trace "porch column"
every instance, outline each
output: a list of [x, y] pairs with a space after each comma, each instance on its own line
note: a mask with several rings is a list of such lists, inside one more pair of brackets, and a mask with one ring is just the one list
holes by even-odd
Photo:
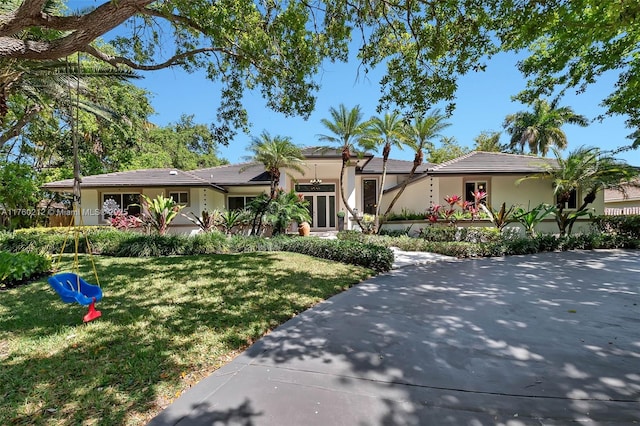
[[[356, 170], [355, 166], [349, 166], [345, 171], [345, 193], [349, 207], [352, 209], [358, 208], [357, 198], [356, 183]], [[347, 229], [354, 229], [355, 222], [348, 219], [346, 225]]]

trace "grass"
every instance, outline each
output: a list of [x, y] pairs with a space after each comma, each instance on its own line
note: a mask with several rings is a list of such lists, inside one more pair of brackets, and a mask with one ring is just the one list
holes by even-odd
[[[105, 297], [97, 306], [102, 312], [102, 318], [87, 324], [81, 324], [86, 307], [63, 304], [43, 279], [25, 286], [0, 292], [0, 424], [106, 425], [143, 424], [169, 404], [185, 390], [227, 362], [261, 336], [298, 313], [370, 276], [373, 271], [292, 253], [271, 252], [230, 255], [193, 256], [152, 258], [118, 258], [96, 257], [97, 267]], [[93, 276], [86, 258], [81, 260], [80, 274], [92, 283]], [[70, 270], [72, 257], [64, 257], [62, 270]]]

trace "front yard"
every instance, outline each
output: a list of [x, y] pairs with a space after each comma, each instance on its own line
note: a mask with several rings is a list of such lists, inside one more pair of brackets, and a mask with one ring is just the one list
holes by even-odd
[[[169, 404], [185, 390], [228, 361], [265, 333], [311, 306], [371, 276], [374, 272], [361, 267], [332, 262], [294, 253], [264, 252], [242, 254], [135, 258], [95, 257], [105, 297], [98, 306], [104, 316], [92, 323], [82, 324], [83, 306], [63, 304], [43, 278], [28, 285], [0, 292], [0, 424], [143, 424]], [[81, 275], [89, 281], [94, 281], [87, 259], [81, 259]], [[66, 255], [61, 269], [70, 270], [72, 257]]]

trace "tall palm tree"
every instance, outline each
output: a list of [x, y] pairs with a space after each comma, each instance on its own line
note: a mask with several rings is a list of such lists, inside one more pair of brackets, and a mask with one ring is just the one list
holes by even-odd
[[385, 217], [391, 210], [406, 188], [406, 187], [413, 177], [418, 167], [423, 163], [425, 150], [430, 151], [434, 148], [433, 139], [443, 136], [439, 133], [452, 124], [445, 121], [446, 116], [441, 113], [441, 110], [437, 109], [426, 116], [422, 117], [416, 117], [413, 123], [408, 129], [409, 137], [403, 142], [415, 152], [412, 168], [407, 179], [403, 181], [402, 185], [389, 205], [384, 214]]
[[526, 111], [517, 112], [506, 117], [503, 126], [511, 137], [509, 148], [523, 154], [527, 147], [532, 154], [545, 156], [550, 148], [554, 146], [564, 150], [567, 146], [566, 134], [560, 128], [565, 124], [576, 124], [584, 127], [588, 125], [588, 121], [586, 117], [577, 114], [569, 107], [557, 107], [556, 100], [550, 104], [545, 100], [539, 99], [534, 102], [532, 112]]
[[379, 220], [382, 196], [383, 196], [388, 160], [392, 146], [402, 149], [403, 143], [408, 139], [407, 135], [408, 133], [406, 124], [400, 113], [396, 112], [387, 113], [382, 117], [374, 117], [370, 119], [367, 128], [366, 136], [364, 140], [368, 147], [372, 148], [376, 146], [382, 145], [383, 161], [382, 172], [378, 200], [375, 211], [374, 233], [379, 231]]
[[264, 131], [257, 137], [252, 137], [251, 143], [248, 148], [253, 154], [249, 159], [251, 162], [240, 170], [243, 171], [250, 167], [263, 166], [265, 170], [270, 176], [270, 196], [265, 202], [261, 209], [259, 209], [254, 218], [251, 233], [256, 234], [260, 229], [262, 225], [262, 216], [267, 210], [271, 201], [276, 197], [276, 193], [281, 175], [281, 169], [285, 168], [294, 170], [304, 175], [304, 156], [300, 147], [294, 144], [289, 137], [279, 136], [271, 136], [268, 131]]
[[331, 107], [329, 111], [332, 119], [323, 118], [320, 123], [332, 133], [328, 135], [322, 134], [318, 135], [318, 139], [323, 142], [327, 142], [335, 146], [341, 151], [342, 163], [339, 182], [341, 198], [344, 206], [362, 229], [362, 225], [360, 220], [348, 202], [345, 194], [344, 183], [345, 170], [350, 163], [352, 153], [358, 152], [361, 147], [360, 140], [364, 135], [367, 123], [363, 121], [363, 115], [359, 104], [349, 110], [344, 104], [340, 104], [338, 108]]
[[[556, 201], [556, 220], [561, 235], [570, 234], [576, 220], [587, 213], [587, 206], [594, 202], [598, 192], [611, 188], [623, 190], [625, 185], [633, 181], [638, 175], [638, 170], [625, 162], [607, 154], [603, 154], [598, 147], [581, 147], [569, 152], [564, 159], [559, 150], [554, 147], [553, 151], [558, 165], [544, 164], [545, 172], [522, 179], [538, 178], [551, 179], [553, 184]], [[573, 194], [583, 197], [582, 203], [575, 210], [565, 211], [565, 206]]]

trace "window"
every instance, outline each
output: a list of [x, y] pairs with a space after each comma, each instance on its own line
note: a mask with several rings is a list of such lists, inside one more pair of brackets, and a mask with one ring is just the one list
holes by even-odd
[[[466, 181], [464, 185], [464, 193], [463, 200], [471, 203], [475, 201], [473, 193], [477, 191], [484, 192], [488, 194], [488, 188], [487, 181]], [[482, 201], [485, 202], [486, 198]]]
[[125, 212], [131, 215], [138, 215], [141, 213], [140, 200], [140, 193], [104, 193], [102, 196], [103, 219], [109, 219], [117, 210]]
[[[577, 209], [578, 206], [577, 203], [578, 198], [576, 189], [572, 189], [569, 194], [569, 198], [564, 204], [564, 208], [567, 209]], [[558, 194], [556, 197], [556, 203], [559, 204], [561, 203], [560, 197], [561, 199], [562, 194]]]
[[245, 208], [252, 200], [256, 198], [255, 196], [228, 196], [228, 210], [241, 210]]
[[170, 198], [176, 203], [180, 205], [184, 205], [185, 206], [189, 204], [189, 192], [187, 191], [175, 191], [173, 192], [169, 192], [169, 198]]
[[376, 209], [377, 205], [377, 180], [373, 179], [363, 179], [363, 212], [367, 214], [375, 214]]

